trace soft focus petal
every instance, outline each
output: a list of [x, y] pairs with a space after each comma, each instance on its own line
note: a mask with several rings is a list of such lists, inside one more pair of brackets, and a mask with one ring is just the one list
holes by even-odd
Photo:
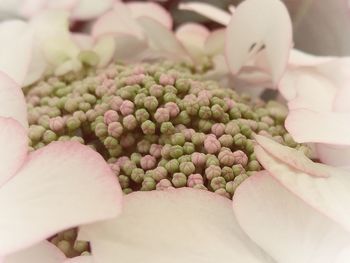
[[86, 20], [91, 19], [97, 17], [105, 12], [110, 8], [111, 8], [114, 2], [114, 0], [97, 0], [99, 1], [93, 0], [79, 0], [78, 4], [75, 7], [72, 11], [71, 15], [73, 19], [82, 20]]
[[205, 50], [208, 55], [215, 55], [221, 53], [223, 53], [224, 49], [225, 41], [225, 36], [226, 32], [225, 29], [219, 29], [210, 33], [210, 34], [206, 40], [205, 45]]
[[66, 258], [64, 254], [55, 246], [47, 241], [44, 241], [24, 250], [17, 252], [6, 257], [3, 263], [63, 263]]
[[132, 16], [131, 12], [124, 3], [119, 2], [114, 5], [114, 9], [108, 12], [99, 18], [94, 24], [92, 30], [92, 37], [97, 38], [106, 34], [124, 34], [131, 35], [137, 38], [142, 39], [143, 35], [142, 29]]
[[63, 262], [65, 263], [92, 263], [96, 262], [93, 258], [92, 256], [80, 256], [72, 258], [66, 260], [66, 261]]
[[246, 0], [238, 6], [227, 28], [226, 52], [227, 60], [233, 74], [237, 74], [251, 57], [258, 53], [261, 48], [265, 49], [267, 61], [271, 72], [274, 83], [277, 83], [281, 77], [287, 64], [289, 53], [292, 43], [292, 33], [291, 22], [287, 10], [281, 1], [277, 0], [259, 1], [261, 0]]
[[7, 76], [0, 71], [0, 117], [9, 117], [14, 119], [18, 121], [24, 128], [28, 128], [27, 113], [27, 108], [24, 96], [22, 91], [20, 87], [12, 80]]
[[324, 63], [329, 62], [334, 59], [333, 57], [329, 57], [317, 56], [303, 52], [303, 51], [295, 49], [292, 49], [291, 51], [290, 49], [289, 65], [294, 66], [316, 66]]
[[231, 14], [210, 4], [198, 2], [189, 2], [185, 3], [180, 3], [179, 5], [179, 9], [193, 11], [206, 17], [225, 26], [228, 25], [231, 18]]
[[152, 18], [162, 24], [166, 27], [171, 30], [172, 28], [173, 21], [171, 16], [162, 6], [157, 3], [151, 2], [144, 2], [138, 1], [140, 2], [131, 2], [126, 4], [128, 8], [129, 8], [131, 12], [133, 17], [136, 18], [143, 16], [147, 16]]
[[204, 50], [204, 46], [205, 42], [209, 35], [210, 34], [208, 29], [200, 24], [192, 23], [185, 23], [178, 27], [176, 31], [176, 36], [181, 42], [185, 47], [188, 52], [195, 58], [199, 58], [203, 56]]
[[350, 146], [329, 145], [327, 144], [316, 144], [316, 149], [318, 158], [324, 163], [330, 165], [335, 166], [349, 170], [350, 168]]
[[12, 119], [0, 117], [0, 146], [0, 157], [1, 161], [0, 170], [0, 189], [3, 184], [12, 177], [17, 170], [21, 167], [26, 158], [28, 145], [28, 141], [26, 131], [18, 122]]
[[254, 135], [255, 140], [261, 147], [275, 158], [293, 167], [306, 173], [321, 177], [327, 177], [330, 175], [326, 165], [321, 164], [312, 162], [310, 159], [305, 156], [302, 152], [292, 148], [286, 147], [280, 144], [276, 143], [272, 140], [266, 137], [259, 135]]
[[113, 217], [119, 213], [121, 208], [121, 190], [114, 174], [99, 154], [89, 148], [78, 143], [66, 142], [55, 142], [30, 154], [25, 164], [18, 173], [0, 189], [0, 211], [6, 211], [0, 218], [0, 230], [1, 234], [0, 245], [0, 254], [7, 254], [30, 245], [67, 228], [82, 224]]
[[[350, 231], [350, 206], [348, 205], [350, 201], [350, 193], [348, 190], [350, 186], [350, 174], [344, 170], [328, 167], [331, 174], [328, 178], [315, 177], [289, 166], [272, 156], [260, 146], [255, 146], [255, 153], [257, 158], [264, 168], [284, 186], [292, 193], [316, 210], [340, 225], [347, 230]], [[278, 144], [275, 142], [270, 142], [273, 143]]]
[[113, 59], [116, 49], [116, 41], [114, 37], [109, 35], [107, 35], [99, 38], [92, 49], [98, 54], [99, 58], [99, 66], [101, 67], [105, 66]]
[[299, 109], [290, 111], [285, 123], [286, 128], [297, 142], [314, 142], [344, 145], [350, 145], [350, 113], [321, 112], [318, 112], [305, 109]]
[[252, 239], [278, 262], [291, 263], [308, 263], [312, 262], [323, 263], [327, 263], [332, 262], [337, 255], [350, 241], [350, 235], [345, 230], [328, 218], [313, 209], [296, 196], [291, 193], [265, 171], [257, 173], [244, 181], [236, 191], [233, 200], [233, 208], [238, 221], [242, 228]]
[[28, 18], [33, 17], [46, 9], [57, 9], [69, 11], [78, 4], [79, 0], [62, 0], [58, 1], [54, 0], [22, 0], [22, 2], [18, 9], [19, 10], [19, 14], [23, 16]]
[[31, 59], [32, 59], [33, 39], [33, 32], [25, 22], [17, 20], [13, 20], [0, 23], [0, 71], [4, 72], [8, 75], [19, 84], [22, 85], [26, 77]]
[[205, 262], [235, 262], [238, 258], [240, 262], [255, 262], [259, 263], [270, 262], [267, 256], [251, 241], [245, 235], [238, 226], [229, 200], [209, 192], [185, 188], [168, 191], [136, 192], [126, 196], [124, 200], [124, 210], [121, 216], [117, 219], [86, 226], [82, 230], [82, 235], [89, 238], [93, 254], [97, 262], [110, 263], [117, 259], [121, 262], [126, 263], [142, 262], [147, 263], [173, 263], [180, 262], [184, 263]]
[[93, 39], [89, 34], [83, 33], [75, 33], [73, 34], [72, 35], [72, 39], [78, 47], [82, 50], [91, 50], [91, 49], [93, 46]]
[[149, 44], [152, 50], [168, 53], [172, 58], [182, 60], [188, 56], [184, 48], [179, 41], [175, 36], [172, 31], [170, 31], [165, 27], [152, 18], [146, 17], [139, 17], [137, 20], [143, 28], [144, 32], [148, 38]]

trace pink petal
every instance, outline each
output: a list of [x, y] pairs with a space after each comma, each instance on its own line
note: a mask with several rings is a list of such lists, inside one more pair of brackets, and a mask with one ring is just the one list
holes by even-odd
[[0, 230], [2, 237], [0, 241], [0, 254], [7, 254], [22, 248], [27, 247], [60, 231], [78, 225], [114, 217], [120, 213], [122, 192], [114, 174], [101, 156], [89, 148], [78, 143], [66, 142], [55, 142], [30, 154], [25, 164], [17, 174], [0, 189], [0, 211], [7, 211], [0, 218]]
[[216, 30], [211, 32], [209, 36], [207, 38], [204, 46], [205, 48], [206, 53], [209, 55], [215, 55], [221, 53], [223, 53], [224, 49], [225, 41], [225, 36], [226, 32], [225, 29], [218, 29]]
[[261, 0], [246, 0], [238, 6], [227, 28], [226, 56], [229, 65], [233, 74], [237, 74], [247, 61], [263, 47], [265, 48], [267, 61], [271, 71], [273, 82], [277, 83], [281, 77], [284, 71], [288, 61], [289, 51], [292, 44], [292, 33], [291, 22], [287, 10], [281, 1], [277, 0], [259, 1]]
[[73, 19], [82, 20], [88, 20], [99, 16], [104, 13], [111, 8], [114, 2], [114, 0], [97, 0], [99, 1], [91, 0], [80, 0], [76, 6], [72, 11], [71, 15]]
[[327, 167], [328, 171], [330, 171], [330, 176], [326, 178], [315, 177], [289, 166], [272, 156], [260, 146], [255, 146], [255, 153], [257, 158], [264, 168], [277, 180], [292, 193], [296, 195], [297, 197], [320, 213], [337, 223], [349, 232], [350, 228], [350, 206], [348, 205], [350, 201], [350, 194], [349, 190], [350, 184], [350, 174], [344, 170], [331, 167]]
[[176, 31], [176, 36], [185, 47], [188, 52], [195, 58], [199, 58], [203, 55], [205, 42], [210, 33], [208, 29], [200, 24], [192, 23], [185, 23], [178, 27]]
[[193, 11], [206, 17], [212, 20], [225, 26], [229, 24], [231, 18], [231, 14], [223, 10], [212, 5], [206, 3], [196, 2], [188, 2], [186, 3], [180, 3], [179, 5], [179, 9]]
[[46, 241], [42, 241], [42, 242], [24, 250], [17, 252], [6, 257], [2, 263], [63, 263], [66, 258], [64, 254], [54, 245]]
[[25, 22], [17, 20], [13, 20], [11, 21], [7, 21], [0, 24], [0, 71], [4, 72], [8, 75], [19, 84], [22, 85], [28, 71], [29, 65], [31, 60], [33, 44], [33, 33]]
[[26, 130], [16, 121], [12, 119], [0, 117], [0, 146], [0, 157], [1, 161], [0, 172], [0, 189], [3, 184], [12, 177], [15, 173], [22, 165], [26, 158], [27, 154], [28, 142]]
[[9, 117], [14, 119], [18, 121], [24, 128], [28, 128], [27, 113], [27, 108], [24, 96], [22, 91], [20, 87], [7, 76], [0, 72], [0, 117]]
[[139, 262], [148, 263], [171, 263], [180, 262], [184, 263], [203, 262], [234, 262], [238, 260], [242, 262], [269, 262], [267, 256], [246, 237], [237, 224], [232, 209], [230, 200], [221, 197], [212, 193], [188, 188], [167, 191], [137, 192], [125, 196], [124, 211], [118, 219], [106, 221], [83, 227], [82, 235], [90, 240], [92, 248], [92, 253], [98, 262], [114, 262], [117, 258], [120, 262], [127, 263]]
[[318, 158], [324, 163], [330, 165], [343, 168], [345, 169], [349, 169], [350, 167], [350, 147], [348, 146], [331, 145], [325, 144], [316, 144], [316, 149]]
[[181, 44], [176, 38], [172, 31], [171, 31], [155, 20], [151, 18], [147, 17], [139, 17], [137, 20], [143, 29], [145, 34], [148, 38], [149, 44], [153, 50], [167, 53], [175, 58], [180, 59], [188, 58], [188, 54], [186, 53], [185, 49]]
[[126, 4], [127, 6], [131, 11], [133, 17], [136, 18], [143, 16], [145, 16], [150, 17], [154, 19], [158, 22], [162, 24], [167, 28], [171, 30], [172, 28], [173, 21], [171, 16], [166, 9], [165, 9], [160, 5], [158, 3], [150, 2], [144, 2], [138, 1], [140, 2], [131, 2]]
[[254, 137], [259, 146], [261, 147], [275, 158], [293, 167], [294, 168], [313, 175], [320, 177], [327, 177], [330, 175], [326, 165], [321, 164], [312, 162], [310, 159], [305, 156], [302, 152], [292, 148], [286, 147], [273, 141], [273, 140], [263, 136], [259, 135], [254, 135]]
[[301, 142], [315, 142], [333, 144], [346, 145], [350, 145], [350, 121], [350, 113], [319, 112], [317, 112], [305, 109], [299, 109], [290, 111], [286, 120], [285, 124], [286, 128], [296, 141]]
[[118, 2], [114, 4], [114, 9], [106, 13], [97, 20], [94, 24], [92, 28], [92, 37], [97, 38], [106, 34], [125, 34], [135, 36], [136, 38], [143, 39], [143, 34], [142, 29], [133, 17], [131, 12], [123, 2]]
[[23, 82], [23, 86], [27, 86], [31, 84], [32, 84], [38, 80], [44, 75], [45, 71], [47, 68], [48, 64], [44, 55], [38, 43], [34, 43], [33, 46], [31, 59], [27, 73], [25, 78]]
[[325, 263], [333, 262], [338, 253], [347, 245], [350, 240], [348, 233], [342, 227], [309, 206], [296, 196], [291, 193], [270, 175], [265, 171], [257, 173], [244, 181], [236, 191], [233, 200], [233, 208], [238, 221], [242, 228], [252, 239], [278, 262], [291, 263], [306, 263], [310, 262]]

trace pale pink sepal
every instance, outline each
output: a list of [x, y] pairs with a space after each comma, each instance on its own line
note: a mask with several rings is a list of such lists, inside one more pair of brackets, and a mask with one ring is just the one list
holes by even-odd
[[286, 128], [296, 141], [301, 142], [315, 142], [331, 144], [346, 145], [350, 145], [350, 112], [320, 112], [304, 109], [299, 109], [290, 111], [285, 124]]
[[253, 58], [259, 53], [262, 48], [265, 52], [266, 62], [271, 74], [273, 82], [277, 84], [283, 74], [287, 65], [289, 55], [289, 51], [292, 45], [292, 28], [290, 18], [287, 9], [281, 1], [277, 0], [259, 1], [261, 0], [246, 0], [238, 6], [227, 28], [226, 55], [228, 64], [233, 74], [237, 74], [248, 61]]
[[112, 263], [117, 259], [124, 263], [142, 262], [147, 263], [170, 263], [217, 262], [224, 263], [233, 262], [238, 259], [242, 262], [251, 263], [261, 263], [270, 262], [268, 256], [246, 237], [238, 225], [232, 210], [231, 201], [209, 192], [185, 188], [180, 189], [146, 192], [136, 192], [126, 196], [124, 200], [124, 210], [119, 218], [85, 226], [81, 230], [81, 237], [90, 240], [93, 255], [97, 262]]
[[7, 117], [12, 118], [18, 121], [24, 128], [28, 129], [27, 112], [27, 108], [24, 96], [20, 86], [11, 79], [5, 74], [0, 71], [0, 117]]
[[55, 246], [47, 241], [42, 241], [42, 242], [26, 249], [16, 252], [4, 258], [4, 262], [0, 260], [1, 263], [61, 263], [65, 262], [66, 258], [64, 254]]
[[192, 11], [202, 15], [212, 20], [225, 26], [229, 24], [231, 18], [231, 14], [221, 9], [209, 4], [200, 2], [189, 2], [185, 3], [180, 3], [179, 5], [179, 9]]
[[[255, 153], [258, 160], [266, 170], [291, 192], [321, 214], [329, 218], [347, 230], [350, 231], [350, 206], [348, 205], [350, 201], [350, 193], [348, 190], [350, 186], [350, 173], [344, 170], [328, 166], [324, 168], [327, 169], [329, 173], [329, 177], [322, 178], [313, 176], [301, 170], [297, 169], [278, 159], [273, 156], [267, 151], [267, 147], [255, 146]], [[271, 140], [270, 141], [270, 145], [279, 144]], [[296, 160], [297, 156], [294, 157]]]
[[[244, 181], [237, 189], [233, 198], [233, 208], [238, 221], [242, 228], [248, 235], [255, 242], [268, 253], [278, 262], [291, 263], [308, 263], [312, 262], [323, 263], [333, 262], [336, 257], [350, 241], [350, 235], [339, 225], [326, 216], [311, 207], [300, 198], [289, 191], [267, 172], [263, 171], [255, 174]], [[305, 184], [305, 189], [307, 189], [307, 181], [303, 181], [299, 184]], [[283, 174], [285, 171], [281, 169], [278, 173]], [[325, 180], [323, 179], [312, 179], [315, 180]], [[319, 202], [323, 202], [322, 198]]]
[[114, 217], [120, 213], [122, 193], [118, 182], [114, 174], [101, 156], [89, 148], [75, 142], [55, 142], [30, 154], [20, 170], [0, 188], [0, 211], [5, 211], [0, 218], [0, 254], [7, 254], [27, 247], [36, 242], [49, 237], [58, 232], [68, 228], [83, 224]]

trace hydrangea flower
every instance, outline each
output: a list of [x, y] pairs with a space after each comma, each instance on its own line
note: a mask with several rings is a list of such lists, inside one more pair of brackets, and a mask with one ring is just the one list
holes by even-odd
[[[7, 59], [0, 68], [23, 86], [23, 93], [12, 94], [6, 89], [4, 100], [17, 102], [25, 96], [28, 113], [27, 119], [21, 118], [22, 125], [29, 125], [28, 134], [31, 155], [73, 141], [90, 147], [89, 152], [102, 156], [118, 180], [123, 192], [123, 212], [118, 216], [87, 225], [88, 221], [66, 222], [67, 218], [48, 222], [51, 238], [44, 234], [37, 236], [38, 245], [5, 258], [5, 262], [22, 262], [29, 254], [37, 253], [56, 262], [165, 262], [231, 262], [237, 260], [244, 262], [340, 262], [350, 247], [348, 199], [349, 176], [346, 171], [312, 162], [307, 156], [311, 150], [305, 145], [298, 144], [283, 126], [288, 112], [287, 108], [276, 101], [266, 102], [248, 95], [241, 95], [215, 79], [234, 75], [234, 79], [281, 90], [286, 95], [299, 89], [288, 82], [300, 65], [294, 66], [292, 62], [302, 55], [292, 49], [292, 26], [285, 6], [279, 0], [247, 0], [238, 6], [230, 8], [230, 14], [199, 3], [190, 3], [181, 7], [193, 9], [228, 26], [212, 33], [198, 24], [185, 24], [172, 33], [172, 20], [165, 10], [153, 3], [137, 3], [125, 4], [118, 1], [91, 25], [91, 33], [70, 33], [68, 26], [69, 14], [61, 11], [45, 11], [28, 22], [10, 21], [3, 24], [4, 31], [9, 28], [22, 33], [20, 45], [11, 45], [16, 34], [3, 35], [3, 51]], [[25, 107], [7, 103], [10, 117], [25, 111]], [[8, 61], [22, 55], [21, 63], [15, 66]], [[225, 54], [228, 66], [219, 64]], [[113, 188], [108, 184], [103, 193], [109, 193]], [[91, 193], [87, 190], [81, 195], [92, 198]], [[78, 211], [71, 211], [72, 218], [79, 215]], [[324, 63], [320, 58], [310, 64]], [[94, 160], [86, 169], [93, 170]], [[67, 229], [81, 223], [78, 229]], [[120, 208], [116, 199], [114, 209]], [[19, 53], [6, 52], [8, 48]]]

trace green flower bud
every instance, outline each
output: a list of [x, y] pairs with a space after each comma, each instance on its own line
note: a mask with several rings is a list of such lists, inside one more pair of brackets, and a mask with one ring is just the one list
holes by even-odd
[[168, 161], [166, 159], [162, 159], [158, 162], [158, 166], [165, 167], [165, 166]]
[[82, 96], [85, 102], [90, 104], [93, 105], [95, 104], [97, 99], [96, 98], [94, 95], [87, 93], [83, 94]]
[[182, 164], [181, 162], [179, 166], [180, 172], [181, 172], [188, 176], [189, 175], [195, 172], [195, 167], [193, 163], [191, 162], [182, 162]]
[[150, 116], [148, 112], [146, 111], [148, 110], [142, 109], [138, 109], [135, 113], [136, 120], [140, 123], [142, 123], [146, 121], [147, 120], [149, 120]]
[[225, 166], [222, 168], [222, 172], [221, 172], [224, 179], [228, 182], [228, 181], [232, 181], [234, 179], [235, 175], [232, 168], [227, 166]]
[[210, 184], [211, 188], [215, 191], [221, 188], [225, 188], [226, 186], [226, 180], [222, 177], [214, 177], [210, 182]]
[[191, 156], [189, 155], [183, 155], [179, 157], [178, 160], [180, 164], [184, 162], [191, 162]]
[[170, 122], [163, 122], [161, 125], [160, 129], [161, 133], [166, 134], [173, 134], [175, 132], [175, 128], [173, 124]]
[[131, 161], [126, 161], [122, 166], [122, 168], [121, 166], [123, 172], [128, 176], [130, 176], [133, 170], [137, 168], [135, 163], [134, 163]]
[[170, 156], [173, 158], [178, 158], [183, 155], [183, 148], [181, 146], [177, 145], [173, 146], [172, 146], [170, 150]]
[[180, 78], [176, 79], [175, 86], [179, 92], [180, 93], [184, 93], [188, 91], [190, 87], [190, 84], [188, 80], [187, 79], [183, 79]]
[[50, 127], [49, 123], [50, 121], [50, 117], [46, 115], [42, 115], [44, 116], [39, 117], [38, 122], [38, 124], [46, 129], [49, 129]]
[[91, 105], [89, 103], [85, 102], [80, 102], [78, 107], [80, 107], [78, 108], [84, 112], [86, 112], [91, 109]]
[[143, 172], [145, 171], [140, 168], [136, 168], [132, 170], [131, 177], [132, 180], [137, 183], [141, 183], [143, 181], [145, 173]]
[[171, 136], [171, 141], [173, 145], [178, 145], [183, 146], [186, 141], [185, 138], [184, 134], [180, 133], [176, 133]]
[[104, 144], [107, 149], [111, 149], [115, 147], [115, 146], [119, 144], [118, 140], [113, 137], [109, 136], [104, 140], [103, 144], [104, 142]]
[[66, 122], [66, 124], [67, 128], [71, 131], [73, 131], [79, 128], [81, 124], [81, 123], [79, 119], [75, 117], [69, 117]]
[[241, 113], [238, 107], [232, 107], [234, 108], [230, 109], [229, 114], [230, 118], [233, 119], [238, 119], [242, 117]]
[[158, 101], [156, 97], [152, 96], [149, 96], [144, 99], [144, 106], [147, 110], [152, 111], [152, 112], [156, 110], [158, 106]]
[[220, 166], [220, 163], [218, 158], [214, 155], [212, 155], [208, 154], [207, 157], [206, 163], [206, 167], [208, 167], [212, 165], [216, 166]]
[[71, 99], [67, 99], [67, 100], [64, 105], [64, 108], [67, 112], [72, 113], [77, 110], [78, 110], [79, 104], [77, 100], [72, 98]]
[[166, 85], [164, 88], [165, 93], [170, 93], [177, 94], [178, 92], [176, 88], [174, 86], [170, 85]]
[[232, 136], [228, 134], [225, 134], [223, 135], [218, 139], [220, 143], [223, 147], [231, 147], [233, 144], [233, 138]]
[[108, 149], [108, 152], [111, 157], [117, 157], [121, 155], [123, 151], [122, 147], [120, 145], [116, 145], [113, 149]]
[[189, 125], [187, 124], [191, 123], [191, 119], [187, 112], [185, 111], [181, 111], [177, 117], [175, 119], [175, 123], [178, 124]]
[[163, 99], [165, 103], [170, 102], [176, 102], [177, 98], [176, 94], [172, 93], [165, 93], [163, 97]]
[[198, 116], [202, 119], [210, 119], [212, 115], [212, 111], [211, 111], [210, 107], [206, 106], [201, 106], [199, 109]]
[[129, 187], [130, 181], [129, 177], [128, 177], [124, 175], [119, 175], [118, 178], [120, 185], [123, 189]]
[[205, 135], [204, 133], [200, 133], [196, 132], [192, 137], [192, 139], [191, 139], [193, 144], [196, 146], [203, 145], [205, 139]]
[[146, 121], [142, 123], [141, 128], [144, 134], [154, 134], [155, 132], [156, 126], [152, 121], [148, 120], [146, 120]]
[[169, 161], [165, 164], [165, 167], [169, 173], [174, 173], [179, 171], [179, 164], [178, 160], [174, 159], [173, 159]]
[[247, 139], [246, 141], [245, 148], [247, 153], [253, 153], [254, 151], [254, 141], [250, 139]]
[[212, 116], [217, 119], [219, 119], [224, 113], [224, 112], [221, 106], [219, 105], [213, 105], [211, 108]]
[[135, 153], [132, 153], [130, 157], [131, 161], [135, 163], [137, 165], [141, 164], [140, 163], [140, 161], [142, 157], [143, 156], [139, 153], [133, 152]]
[[237, 134], [233, 137], [234, 141], [234, 144], [240, 147], [244, 147], [246, 143], [247, 138], [243, 135], [239, 133]]
[[156, 184], [155, 180], [151, 177], [145, 177], [142, 183], [142, 186], [141, 191], [148, 191], [155, 190], [156, 188]]
[[45, 128], [41, 126], [37, 125], [33, 125], [29, 127], [28, 137], [33, 141], [39, 141], [42, 137], [45, 131]]
[[181, 173], [175, 173], [173, 176], [172, 180], [171, 181], [172, 183], [176, 188], [185, 187], [187, 183], [187, 178], [185, 174]]
[[248, 170], [253, 171], [257, 171], [261, 170], [261, 166], [258, 161], [254, 160], [253, 160], [249, 162], [247, 168], [248, 166]]
[[[132, 193], [134, 191], [130, 188], [125, 188], [123, 189], [122, 190], [125, 195]], [[82, 254], [81, 256], [83, 256]]]
[[290, 134], [286, 133], [283, 137], [285, 142], [287, 146], [294, 148], [298, 145], [294, 140]]
[[211, 129], [213, 125], [213, 122], [209, 120], [200, 119], [198, 125], [198, 127], [201, 132], [208, 133]]
[[186, 142], [183, 147], [184, 152], [187, 154], [191, 154], [195, 151], [195, 147], [193, 143], [187, 142]]
[[49, 143], [56, 140], [57, 138], [56, 132], [55, 134], [54, 132], [50, 130], [46, 130], [43, 135], [43, 141], [48, 144]]

